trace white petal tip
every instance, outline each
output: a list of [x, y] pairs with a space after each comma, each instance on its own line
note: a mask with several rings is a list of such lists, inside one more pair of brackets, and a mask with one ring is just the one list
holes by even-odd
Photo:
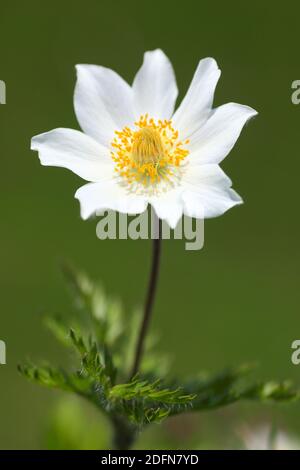
[[161, 50], [163, 49], [157, 48], [156, 49], [150, 50], [145, 52], [144, 55], [144, 56], [151, 55], [161, 55], [165, 56], [165, 53]]
[[79, 188], [76, 192], [74, 196], [74, 198], [78, 200], [80, 205], [80, 215], [83, 220], [86, 220], [90, 218], [93, 214], [92, 212], [92, 214], [86, 210], [86, 209], [83, 202], [80, 197], [80, 189], [82, 188]]
[[213, 68], [216, 69], [220, 70], [217, 61], [212, 57], [207, 57], [202, 59], [201, 59], [199, 64], [204, 64]]
[[77, 64], [76, 63], [75, 68], [77, 74], [79, 73], [87, 67], [91, 66], [88, 64]]
[[258, 116], [258, 111], [257, 111], [251, 107], [246, 105], [242, 105], [244, 109], [247, 119], [248, 120], [256, 116], [257, 114]]
[[35, 137], [34, 136], [31, 140], [30, 145], [30, 149], [34, 151], [38, 150], [36, 143]]
[[166, 220], [167, 224], [169, 225], [172, 230], [175, 230], [176, 227], [180, 219], [181, 218], [174, 220]]
[[164, 214], [162, 214], [158, 215], [156, 208], [152, 206], [158, 218], [163, 222], [164, 222], [173, 230], [175, 229], [178, 223], [182, 216], [182, 209], [180, 214], [177, 213], [177, 214], [174, 213], [173, 215], [169, 214], [170, 215]]
[[30, 149], [35, 151], [39, 151], [45, 135], [49, 133], [47, 132], [35, 136], [31, 138]]

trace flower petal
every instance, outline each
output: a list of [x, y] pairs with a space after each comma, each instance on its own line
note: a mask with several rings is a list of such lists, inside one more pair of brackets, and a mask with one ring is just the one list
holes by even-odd
[[90, 217], [98, 211], [110, 209], [123, 213], [136, 214], [142, 213], [148, 207], [145, 198], [129, 193], [114, 180], [110, 181], [106, 181], [102, 183], [89, 183], [79, 188], [75, 194], [75, 198], [80, 201], [81, 211], [81, 218], [86, 219]]
[[175, 128], [181, 130], [181, 137], [183, 140], [189, 138], [207, 119], [211, 113], [215, 88], [219, 79], [221, 72], [216, 62], [213, 58], [205, 58], [200, 61], [197, 68], [189, 88], [182, 102], [176, 111], [172, 119]]
[[54, 166], [67, 168], [87, 181], [99, 181], [113, 177], [113, 164], [110, 158], [108, 149], [104, 147], [90, 137], [79, 131], [68, 129], [60, 128], [33, 137], [31, 141], [31, 149], [39, 152], [39, 157], [42, 165], [49, 166]]
[[153, 196], [149, 198], [149, 202], [153, 207], [155, 211], [157, 216], [161, 219], [166, 221], [173, 230], [176, 226], [183, 213], [183, 203], [181, 197], [182, 188], [176, 188], [168, 191], [157, 196]]
[[108, 68], [94, 65], [77, 65], [77, 81], [74, 96], [74, 106], [77, 118], [80, 125], [84, 132], [94, 138], [102, 144], [108, 146], [113, 138], [115, 130], [119, 130], [130, 123], [134, 122], [132, 91], [131, 87], [114, 71]]
[[174, 111], [175, 104], [178, 93], [175, 76], [171, 62], [161, 50], [150, 51], [145, 53], [143, 63], [136, 75], [133, 84], [134, 105], [137, 117], [144, 114], [148, 113], [150, 117], [158, 119], [169, 119]]
[[234, 103], [229, 103], [219, 107], [214, 110], [212, 115], [200, 129], [192, 136], [189, 148], [191, 153], [190, 158], [193, 163], [199, 163], [203, 164], [214, 163], [220, 163], [226, 157], [233, 147], [239, 136], [244, 125], [249, 119], [258, 113], [250, 107]]
[[183, 184], [184, 190], [182, 195], [182, 199], [184, 203], [184, 213], [190, 217], [203, 218], [208, 218], [220, 216], [229, 209], [234, 206], [243, 202], [239, 195], [231, 188], [231, 181], [218, 165], [199, 165], [189, 169], [183, 178]]

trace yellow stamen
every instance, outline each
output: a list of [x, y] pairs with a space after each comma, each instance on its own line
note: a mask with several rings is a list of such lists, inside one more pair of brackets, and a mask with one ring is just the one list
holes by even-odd
[[111, 145], [114, 150], [111, 153], [112, 158], [116, 164], [116, 171], [127, 180], [127, 183], [138, 182], [144, 185], [159, 183], [162, 179], [169, 181], [175, 167], [179, 167], [189, 153], [189, 151], [182, 146], [189, 144], [188, 140], [183, 142], [178, 140], [178, 131], [173, 129], [171, 121], [166, 120], [157, 122], [146, 114], [140, 117], [139, 121], [135, 122], [136, 128], [133, 130], [128, 127], [124, 127], [121, 131], [115, 131], [116, 136], [112, 141]]
[[134, 162], [139, 166], [149, 163], [153, 165], [157, 164], [164, 156], [164, 149], [163, 144], [160, 133], [155, 129], [151, 127], [145, 127], [136, 132], [134, 136], [134, 140], [131, 151], [131, 155]]

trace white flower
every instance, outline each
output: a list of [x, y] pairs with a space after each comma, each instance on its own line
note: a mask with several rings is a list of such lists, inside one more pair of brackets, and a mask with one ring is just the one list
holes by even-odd
[[32, 140], [32, 149], [37, 150], [42, 164], [67, 168], [89, 182], [77, 190], [75, 197], [80, 200], [82, 218], [87, 219], [99, 210], [110, 209], [131, 214], [142, 213], [151, 204], [159, 218], [166, 220], [173, 229], [183, 214], [193, 217], [216, 217], [243, 201], [231, 187], [231, 182], [219, 165], [233, 147], [246, 121], [257, 113], [251, 107], [230, 103], [212, 109], [214, 91], [221, 73], [213, 58], [201, 59], [185, 98], [174, 114], [174, 109], [178, 91], [172, 64], [161, 50], [145, 52], [144, 61], [134, 80], [131, 88], [117, 73], [108, 68], [92, 65], [77, 65], [78, 77], [74, 97], [74, 105], [77, 118], [83, 131], [61, 128], [36, 136]]

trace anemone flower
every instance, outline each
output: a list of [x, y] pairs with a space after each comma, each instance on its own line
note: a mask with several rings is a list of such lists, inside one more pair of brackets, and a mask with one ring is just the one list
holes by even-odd
[[130, 214], [138, 214], [144, 212], [150, 203], [158, 217], [174, 228], [183, 214], [195, 218], [209, 218], [218, 216], [243, 201], [231, 187], [232, 184], [219, 165], [233, 147], [246, 121], [257, 113], [248, 106], [231, 103], [212, 108], [214, 93], [220, 74], [216, 61], [210, 57], [200, 61], [188, 90], [178, 109], [174, 112], [175, 104], [178, 93], [175, 76], [171, 63], [161, 49], [145, 53], [143, 64], [137, 73], [131, 86], [111, 69], [94, 65], [77, 65], [77, 80], [74, 97], [75, 112], [82, 131], [60, 128], [33, 137], [31, 149], [38, 151], [42, 165], [64, 167], [72, 171], [88, 182], [77, 190], [75, 196], [80, 202], [82, 219], [87, 219], [98, 211], [109, 209]]
[[154, 210], [155, 218], [158, 223], [158, 236], [154, 237], [152, 263], [143, 316], [137, 341], [131, 373], [132, 378], [139, 370], [155, 297], [160, 263], [161, 244], [160, 219], [166, 221], [171, 228], [175, 228], [182, 215], [197, 218], [207, 218], [219, 216], [232, 207], [243, 202], [238, 194], [231, 188], [232, 184], [219, 165], [233, 147], [244, 125], [257, 112], [250, 107], [234, 103], [229, 103], [212, 109], [214, 91], [221, 73], [214, 58], [207, 58], [200, 61], [190, 86], [181, 104], [174, 113], [176, 99], [178, 93], [175, 76], [171, 63], [161, 49], [145, 53], [143, 64], [135, 76], [132, 86], [128, 85], [117, 73], [108, 68], [92, 65], [78, 65], [74, 102], [75, 112], [82, 131], [60, 128], [33, 137], [31, 149], [39, 151], [40, 160], [43, 165], [65, 167], [89, 182], [77, 190], [75, 197], [80, 201], [82, 218], [86, 219], [99, 211], [110, 210], [136, 215], [144, 212], [150, 204]]

